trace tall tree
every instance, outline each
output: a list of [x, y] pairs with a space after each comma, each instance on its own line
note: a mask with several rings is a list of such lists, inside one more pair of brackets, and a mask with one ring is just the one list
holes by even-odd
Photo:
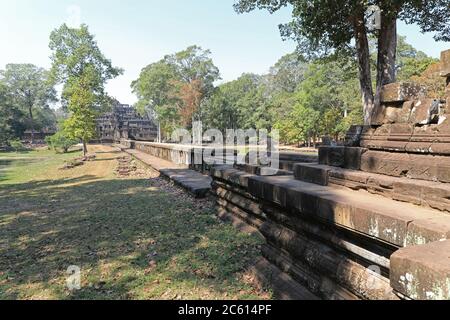
[[53, 82], [63, 84], [62, 100], [71, 115], [63, 127], [71, 134], [71, 138], [76, 138], [82, 140], [84, 154], [87, 154], [87, 144], [95, 135], [95, 118], [98, 113], [106, 108], [111, 100], [105, 91], [104, 87], [107, 81], [114, 78], [123, 73], [122, 69], [112, 66], [111, 61], [106, 58], [99, 48], [93, 36], [89, 31], [87, 26], [83, 24], [78, 28], [69, 28], [65, 23], [59, 28], [53, 31], [50, 36], [50, 48], [53, 52], [51, 73]]
[[0, 81], [0, 142], [0, 146], [6, 145], [10, 139], [15, 138], [20, 136], [24, 129], [24, 124], [19, 121], [23, 115], [21, 111], [14, 106], [11, 101], [6, 85]]
[[423, 52], [416, 49], [406, 41], [406, 36], [398, 36], [397, 55], [396, 68], [397, 76], [398, 80], [410, 80], [414, 76], [421, 76], [427, 69], [431, 65], [435, 63], [439, 62], [439, 60], [428, 56]]
[[143, 68], [138, 79], [132, 82], [131, 87], [133, 91], [137, 96], [139, 100], [139, 108], [141, 113], [144, 113], [146, 108], [154, 110], [159, 106], [167, 105], [172, 103], [170, 93], [173, 85], [173, 81], [177, 79], [175, 66], [168, 64], [165, 60], [161, 60], [151, 64]]
[[202, 81], [197, 79], [187, 83], [180, 83], [179, 86], [178, 92], [180, 104], [179, 109], [182, 123], [185, 127], [189, 127], [195, 114], [199, 111], [201, 102], [203, 97], [202, 85]]
[[[239, 0], [235, 7], [238, 12], [247, 12], [257, 8], [264, 9], [274, 12], [290, 4], [293, 9], [293, 21], [280, 27], [282, 36], [297, 39], [299, 51], [307, 55], [327, 55], [332, 52], [353, 51], [359, 63], [359, 77], [364, 109], [365, 124], [370, 124], [373, 111], [380, 103], [381, 86], [395, 81], [395, 72], [397, 45], [397, 20], [399, 19], [409, 24], [416, 23], [423, 32], [435, 32], [435, 40], [450, 41], [450, 10], [448, 10], [448, 0], [348, 0], [344, 1], [326, 0]], [[372, 80], [368, 31], [366, 27], [366, 20], [365, 13], [369, 5], [378, 5], [381, 10], [381, 30], [377, 31], [378, 41], [377, 51], [376, 88], [374, 93]], [[351, 41], [355, 43], [354, 48]]]
[[[51, 115], [52, 112], [49, 108], [49, 104], [56, 101], [56, 92], [49, 80], [49, 71], [31, 64], [8, 64], [4, 71], [0, 71], [0, 76], [7, 87], [12, 100], [11, 103], [13, 104], [28, 115], [27, 128], [31, 130], [32, 143], [34, 136], [34, 130], [36, 129], [35, 116], [35, 112], [42, 116], [44, 112]], [[51, 121], [44, 124], [53, 126], [55, 123]]]
[[[320, 135], [331, 135], [336, 139], [340, 138], [343, 132], [347, 131], [351, 124], [359, 124], [363, 121], [357, 117], [362, 110], [358, 96], [357, 67], [352, 59], [340, 57], [335, 59], [319, 59], [310, 63], [304, 75], [305, 79], [298, 85], [297, 89], [288, 100], [293, 107], [287, 106], [288, 114], [279, 111], [275, 113], [276, 127], [280, 130], [282, 140], [289, 143], [308, 141]], [[308, 112], [319, 116], [320, 121], [313, 117], [306, 116]], [[307, 118], [302, 119], [303, 115]], [[318, 121], [310, 121], [315, 119]]]
[[214, 82], [220, 79], [220, 74], [219, 69], [215, 66], [211, 57], [211, 50], [203, 50], [200, 46], [193, 45], [184, 50], [171, 55], [166, 56], [164, 59], [166, 63], [174, 67], [179, 81], [186, 83], [190, 83], [199, 79], [202, 83], [202, 91], [203, 95], [207, 96], [212, 93], [214, 86]]
[[136, 93], [139, 99], [138, 105], [141, 112], [146, 109], [155, 112], [164, 131], [167, 133], [177, 126], [191, 127], [193, 117], [201, 118], [201, 112], [200, 107], [206, 98], [210, 97], [214, 91], [214, 82], [220, 79], [220, 73], [210, 57], [211, 53], [209, 50], [204, 50], [200, 47], [196, 46], [190, 46], [185, 50], [166, 56], [161, 60], [146, 67], [142, 71], [138, 79], [132, 82], [131, 86], [134, 93]]
[[294, 52], [284, 56], [278, 60], [276, 64], [271, 68], [268, 76], [269, 80], [269, 88], [278, 93], [281, 92], [294, 92], [300, 82], [304, 80], [304, 74], [306, 70], [308, 65], [304, 58], [297, 53], [298, 52]]

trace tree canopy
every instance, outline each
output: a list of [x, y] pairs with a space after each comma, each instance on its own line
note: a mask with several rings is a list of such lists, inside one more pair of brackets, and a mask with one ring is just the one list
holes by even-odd
[[219, 69], [214, 64], [210, 57], [211, 53], [209, 50], [204, 50], [198, 46], [190, 46], [185, 50], [166, 56], [161, 60], [143, 68], [138, 79], [132, 82], [131, 86], [134, 92], [139, 98], [138, 106], [140, 111], [154, 113], [161, 124], [163, 130], [170, 136], [170, 131], [179, 126], [191, 127], [193, 118], [201, 119], [201, 108], [202, 102], [213, 94], [214, 90], [214, 82], [220, 79]]
[[[33, 139], [33, 131], [47, 127], [54, 127], [56, 123], [55, 115], [50, 108], [51, 104], [57, 101], [56, 96], [56, 92], [49, 80], [49, 72], [32, 64], [7, 64], [5, 70], [0, 71], [0, 81], [3, 82], [8, 93], [10, 102], [19, 111], [27, 117], [24, 120], [24, 127], [31, 130]], [[14, 112], [17, 116], [17, 111]]]
[[50, 36], [50, 48], [53, 53], [51, 75], [54, 84], [63, 84], [62, 100], [69, 112], [69, 117], [65, 122], [63, 126], [69, 138], [82, 140], [85, 155], [87, 151], [86, 145], [95, 135], [95, 120], [98, 113], [110, 106], [112, 100], [106, 93], [104, 87], [107, 81], [123, 73], [122, 69], [112, 66], [111, 61], [106, 58], [98, 47], [93, 35], [90, 34], [87, 26], [82, 24], [80, 28], [70, 28], [64, 24], [59, 28], [53, 31]]
[[[395, 81], [396, 73], [397, 33], [397, 20], [399, 19], [409, 24], [414, 23], [418, 25], [423, 32], [434, 32], [436, 40], [450, 41], [450, 12], [447, 0], [374, 0], [370, 1], [354, 0], [339, 1], [331, 0], [239, 0], [235, 5], [236, 11], [241, 13], [251, 11], [257, 8], [274, 12], [288, 5], [292, 6], [292, 21], [279, 27], [283, 38], [293, 38], [298, 42], [298, 51], [309, 57], [327, 56], [334, 53], [350, 52], [358, 59], [360, 84], [364, 108], [365, 123], [370, 124], [373, 111], [380, 103], [381, 86]], [[378, 39], [377, 48], [376, 92], [373, 87], [369, 46], [369, 32], [366, 27], [366, 20], [365, 13], [369, 5], [378, 5], [381, 10], [381, 30], [375, 31]]]

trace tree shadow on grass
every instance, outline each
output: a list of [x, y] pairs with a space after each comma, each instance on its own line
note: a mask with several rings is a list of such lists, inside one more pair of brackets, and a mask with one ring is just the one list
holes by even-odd
[[[54, 181], [42, 181], [12, 185], [0, 190], [0, 299], [25, 299], [41, 295], [59, 299], [94, 299], [173, 298], [177, 295], [187, 298], [199, 298], [210, 290], [214, 298], [224, 293], [249, 295], [249, 288], [237, 280], [237, 275], [255, 260], [258, 254], [259, 239], [239, 233], [230, 226], [222, 224], [213, 216], [214, 208], [208, 205], [203, 208], [198, 208], [191, 198], [162, 191], [149, 179], [109, 180], [92, 180], [91, 175], [74, 179], [65, 179]], [[65, 287], [66, 271], [70, 265], [81, 266], [83, 289], [70, 293]]]
[[7, 159], [0, 159], [0, 182], [8, 180], [6, 175], [7, 171], [16, 166], [27, 167], [25, 166], [30, 165], [38, 163], [43, 160], [36, 158], [9, 158]]
[[[18, 200], [25, 200], [22, 202], [30, 202], [26, 200], [33, 200], [33, 196], [36, 190], [36, 194], [40, 196], [42, 189], [50, 187], [62, 187], [63, 185], [81, 183], [90, 181], [94, 181], [99, 178], [95, 176], [89, 175], [73, 178], [66, 178], [55, 180], [47, 180], [33, 181], [21, 184], [15, 184], [0, 186], [0, 200], [5, 200], [9, 199], [13, 196], [15, 196], [14, 198]], [[23, 192], [28, 191], [25, 196], [25, 199], [17, 198], [18, 193]], [[2, 205], [7, 207], [7, 203], [2, 201], [0, 204], [0, 208], [2, 208]]]

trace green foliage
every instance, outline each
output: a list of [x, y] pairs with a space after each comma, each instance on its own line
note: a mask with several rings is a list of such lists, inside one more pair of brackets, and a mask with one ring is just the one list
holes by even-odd
[[13, 139], [15, 140], [10, 140], [9, 143], [10, 147], [16, 152], [18, 152], [26, 150], [26, 149], [22, 142], [18, 139]]
[[[235, 10], [240, 13], [247, 12], [257, 9], [264, 9], [272, 13], [289, 5], [292, 9], [292, 21], [279, 27], [283, 38], [290, 38], [297, 42], [298, 51], [308, 59], [313, 59], [337, 54], [351, 56], [358, 61], [360, 88], [364, 110], [364, 124], [370, 124], [374, 108], [378, 108], [380, 103], [379, 99], [383, 85], [397, 81], [395, 70], [396, 65], [395, 56], [397, 45], [397, 19], [409, 24], [416, 24], [420, 27], [422, 32], [434, 32], [434, 38], [438, 41], [450, 41], [450, 12], [447, 0], [413, 0], [393, 1], [379, 0], [371, 1], [349, 0], [345, 1], [327, 0], [238, 0], [235, 6]], [[375, 73], [371, 72], [372, 64], [369, 45], [372, 36], [365, 26], [366, 19], [365, 13], [369, 5], [378, 5], [381, 10], [381, 29], [377, 31], [376, 64]], [[424, 64], [408, 66], [412, 61], [404, 61], [403, 69], [406, 77], [417, 69], [416, 73], [427, 68]], [[376, 91], [372, 84], [376, 78]]]
[[6, 86], [0, 82], [0, 116], [1, 114], [0, 121], [0, 146], [5, 145], [10, 138], [12, 134], [12, 129], [11, 122], [12, 118], [11, 111], [12, 106], [10, 104], [6, 92]]
[[244, 74], [236, 80], [221, 85], [214, 93], [212, 97], [203, 105], [203, 115], [202, 119], [207, 126], [211, 128], [215, 128], [223, 130], [236, 128], [243, 129], [263, 129], [271, 126], [270, 114], [268, 111], [269, 106], [267, 96], [266, 98], [267, 89], [263, 84], [263, 77], [253, 74]]
[[140, 77], [131, 84], [133, 92], [139, 97], [138, 108], [141, 113], [145, 112], [147, 107], [154, 109], [158, 106], [166, 106], [172, 103], [172, 98], [170, 95], [172, 83], [176, 78], [176, 71], [173, 65], [169, 65], [166, 61], [162, 60], [149, 65], [142, 69]]
[[[5, 70], [0, 71], [0, 80], [3, 84], [2, 95], [8, 97], [7, 102], [9, 106], [7, 112], [5, 109], [5, 121], [9, 122], [10, 132], [14, 137], [20, 137], [25, 129], [36, 130], [40, 130], [44, 128], [54, 128], [56, 124], [55, 116], [53, 110], [48, 106], [52, 103], [56, 101], [56, 91], [49, 82], [49, 73], [48, 71], [30, 64], [7, 64]], [[5, 102], [5, 98], [3, 98], [3, 105]]]
[[60, 130], [54, 135], [46, 138], [46, 142], [49, 146], [52, 149], [58, 152], [65, 153], [67, 153], [72, 146], [76, 145], [79, 141], [80, 140], [71, 139], [65, 132]]
[[423, 32], [434, 32], [434, 38], [438, 41], [450, 41], [450, 31], [448, 1], [444, 0], [421, 0], [387, 1], [382, 0], [370, 1], [359, 1], [349, 0], [345, 1], [325, 0], [239, 0], [235, 5], [236, 11], [240, 13], [252, 11], [257, 8], [274, 12], [288, 5], [292, 5], [293, 13], [293, 18], [291, 22], [280, 27], [283, 36], [293, 38], [298, 42], [299, 48], [303, 53], [312, 56], [319, 54], [327, 55], [335, 50], [342, 51], [348, 51], [351, 46], [351, 42], [354, 36], [354, 20], [363, 16], [369, 4], [376, 4], [381, 7], [385, 16], [396, 16], [408, 24], [417, 23]]
[[138, 79], [132, 82], [131, 86], [134, 93], [139, 97], [138, 108], [141, 113], [154, 113], [157, 117], [161, 125], [162, 131], [169, 135], [173, 129], [181, 126], [182, 119], [181, 114], [182, 109], [185, 105], [186, 91], [181, 90], [187, 88], [186, 85], [190, 85], [199, 81], [200, 85], [200, 102], [196, 107], [195, 113], [197, 117], [201, 114], [200, 106], [203, 104], [204, 100], [210, 97], [214, 92], [214, 82], [220, 79], [219, 71], [210, 57], [211, 53], [209, 50], [204, 50], [197, 46], [190, 46], [186, 50], [170, 55], [165, 56], [162, 60], [149, 65], [142, 69], [141, 73]]
[[50, 48], [53, 52], [51, 74], [53, 82], [63, 84], [62, 100], [70, 113], [69, 117], [64, 123], [63, 128], [69, 139], [83, 141], [85, 154], [87, 152], [85, 144], [96, 136], [96, 125], [95, 120], [98, 114], [110, 105], [111, 99], [105, 92], [104, 86], [107, 81], [123, 73], [121, 69], [112, 66], [111, 61], [104, 56], [97, 45], [94, 36], [90, 34], [87, 26], [83, 25], [78, 29], [70, 28], [65, 24], [53, 31], [50, 37]]
[[211, 93], [214, 88], [214, 82], [220, 79], [220, 73], [218, 68], [214, 64], [210, 57], [212, 51], [208, 50], [204, 50], [200, 47], [195, 45], [189, 47], [185, 50], [165, 57], [164, 61], [175, 70], [177, 80], [181, 81], [185, 83], [189, 83], [195, 80], [201, 80], [203, 85], [202, 92], [207, 96]]
[[321, 116], [319, 111], [306, 107], [298, 102], [294, 107], [288, 118], [284, 120], [279, 120], [274, 127], [280, 131], [280, 137], [282, 141], [290, 144], [297, 143], [302, 143], [310, 144], [311, 139], [317, 139], [319, 132], [319, 124], [321, 120]]
[[293, 52], [295, 53], [288, 54], [279, 59], [279, 60], [270, 70], [268, 77], [268, 84], [271, 91], [275, 93], [289, 92], [291, 93], [295, 91], [299, 83], [303, 81], [305, 77], [305, 72], [308, 68], [308, 64], [302, 56], [299, 56], [297, 52]]
[[427, 56], [424, 52], [416, 50], [414, 47], [406, 42], [406, 37], [402, 36], [398, 36], [397, 59], [397, 76], [398, 80], [403, 81], [409, 80], [415, 76], [421, 76], [425, 72], [428, 67], [434, 63], [439, 62], [439, 60]]
[[[333, 60], [320, 60], [310, 63], [304, 75], [304, 79], [298, 86], [291, 99], [287, 100], [295, 106], [290, 110], [286, 104], [276, 110], [288, 109], [288, 113], [275, 112], [276, 123], [275, 127], [280, 130], [280, 139], [286, 143], [303, 143], [310, 144], [310, 140], [315, 140], [323, 135], [331, 136], [337, 140], [343, 136], [351, 124], [360, 124], [362, 120], [355, 117], [356, 114], [362, 114], [357, 78], [356, 66], [351, 60], [340, 57]], [[352, 117], [344, 117], [350, 113]]]
[[71, 86], [70, 98], [68, 108], [72, 115], [64, 122], [63, 127], [68, 137], [72, 139], [79, 139], [85, 142], [87, 142], [94, 138], [96, 133], [96, 124], [95, 120], [99, 113], [93, 108], [96, 102], [96, 96], [90, 85], [92, 78], [96, 76], [95, 72], [92, 68], [87, 67], [79, 78], [75, 79], [73, 84]]
[[87, 84], [94, 96], [92, 108], [98, 111], [103, 111], [110, 105], [111, 99], [105, 92], [104, 87], [106, 82], [122, 74], [123, 70], [117, 67], [113, 67], [111, 61], [106, 58], [99, 48], [93, 36], [89, 31], [87, 26], [83, 24], [78, 28], [69, 28], [65, 23], [62, 26], [51, 33], [49, 46], [53, 53], [51, 57], [52, 62], [51, 75], [52, 84], [63, 84], [62, 103], [67, 107], [70, 103], [71, 97], [78, 78], [84, 76], [85, 70], [89, 68], [89, 82]]

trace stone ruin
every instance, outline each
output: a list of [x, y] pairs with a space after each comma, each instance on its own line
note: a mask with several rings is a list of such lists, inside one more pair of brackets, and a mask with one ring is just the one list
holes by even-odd
[[117, 104], [113, 106], [112, 111], [104, 114], [97, 119], [97, 128], [98, 142], [103, 143], [112, 143], [115, 141], [119, 141], [122, 139], [130, 139], [138, 141], [156, 141], [158, 136], [158, 131], [157, 126], [153, 120], [148, 117], [144, 117], [138, 114], [136, 110], [133, 106], [121, 104]]
[[[255, 264], [254, 271], [260, 281], [270, 283], [277, 297], [283, 299], [407, 299], [426, 299], [433, 300], [450, 299], [450, 62], [450, 50], [442, 53], [440, 72], [447, 82], [445, 97], [429, 97], [422, 86], [411, 83], [395, 83], [383, 87], [382, 106], [376, 113], [371, 126], [355, 126], [348, 132], [345, 146], [326, 146], [319, 148], [319, 160], [299, 154], [280, 152], [280, 170], [275, 171], [265, 167], [250, 165], [191, 165], [191, 169], [209, 173], [212, 179], [212, 192], [216, 199], [219, 216], [246, 230], [251, 230], [266, 239], [262, 249], [262, 258]], [[121, 139], [121, 144], [135, 152], [148, 153], [172, 162], [190, 164], [196, 148], [182, 149], [178, 146]]]
[[381, 107], [374, 116], [371, 126], [353, 126], [347, 136], [345, 146], [326, 146], [319, 149], [319, 163], [296, 163], [290, 166], [293, 175], [264, 176], [249, 165], [244, 168], [216, 167], [211, 170], [220, 216], [233, 220], [236, 225], [250, 224], [267, 239], [262, 251], [264, 258], [255, 267], [262, 280], [273, 282], [281, 298], [315, 299], [450, 299], [450, 149], [450, 50], [441, 53], [441, 76], [447, 79], [446, 97], [429, 97], [423, 86], [412, 83], [395, 83], [383, 87]]

